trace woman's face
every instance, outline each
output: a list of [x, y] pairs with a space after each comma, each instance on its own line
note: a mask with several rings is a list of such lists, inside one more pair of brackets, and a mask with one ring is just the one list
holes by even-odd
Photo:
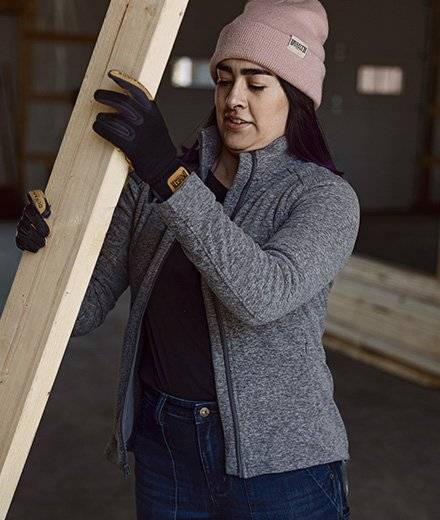
[[[253, 62], [240, 59], [226, 59], [217, 65], [217, 81], [215, 91], [215, 98], [217, 125], [224, 145], [232, 153], [238, 153], [262, 148], [285, 133], [286, 124], [289, 110], [288, 100], [276, 76], [263, 67]], [[229, 126], [228, 116], [240, 118], [248, 123], [238, 126]]]

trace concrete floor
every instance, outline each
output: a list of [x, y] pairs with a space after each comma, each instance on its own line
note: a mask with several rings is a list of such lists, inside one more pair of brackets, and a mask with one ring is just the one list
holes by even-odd
[[[102, 326], [85, 337], [71, 338], [9, 511], [7, 520], [84, 520], [98, 519], [117, 520], [135, 519], [133, 478], [124, 481], [118, 469], [106, 461], [103, 452], [111, 427], [120, 346], [127, 316], [129, 296], [127, 290]], [[349, 496], [353, 520], [435, 520], [440, 518], [439, 474], [440, 460], [440, 392], [420, 387], [327, 349], [328, 364], [334, 377], [335, 398], [347, 428], [350, 443]], [[14, 246], [15, 223], [1, 223], [0, 228], [0, 268], [3, 274], [0, 286], [0, 309], [4, 306], [21, 254]], [[405, 246], [409, 241], [407, 236], [396, 245], [398, 254], [410, 254]], [[435, 265], [422, 253], [421, 269]], [[378, 229], [383, 229], [376, 220]]]

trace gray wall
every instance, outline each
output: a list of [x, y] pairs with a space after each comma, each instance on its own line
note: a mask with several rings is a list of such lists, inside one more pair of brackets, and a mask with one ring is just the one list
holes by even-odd
[[[426, 2], [422, 0], [328, 0], [324, 2], [330, 21], [329, 37], [325, 45], [327, 74], [324, 83], [323, 101], [318, 114], [338, 168], [346, 172], [346, 177], [353, 185], [358, 193], [363, 211], [386, 209], [409, 209], [414, 201], [417, 169], [417, 143], [420, 119], [422, 86], [422, 56], [425, 38]], [[230, 0], [219, 2], [191, 0], [158, 93], [157, 100], [177, 144], [191, 142], [196, 138], [195, 129], [207, 116], [213, 104], [213, 89], [190, 89], [172, 88], [170, 78], [170, 68], [173, 57], [184, 56], [207, 58], [212, 54], [220, 29], [242, 11], [246, 0]], [[91, 52], [91, 47], [66, 45], [55, 49], [48, 44], [41, 44], [35, 48], [38, 65], [35, 75], [37, 88], [43, 90], [52, 85], [64, 89], [73, 89], [79, 85]], [[31, 110], [28, 131], [29, 149], [57, 150], [72, 107], [65, 104], [35, 103]], [[385, 64], [402, 66], [404, 73], [404, 93], [400, 96], [367, 96], [358, 94], [355, 89], [357, 68], [364, 64]], [[99, 27], [107, 4], [106, 0], [93, 3], [94, 12], [85, 16], [86, 0], [75, 0], [76, 15], [63, 22], [63, 16], [56, 19], [49, 7], [54, 1], [44, 0], [38, 5], [46, 6], [39, 23], [45, 29], [64, 23], [71, 24], [74, 30], [80, 30], [83, 19], [87, 22], [87, 32]], [[28, 165], [30, 187], [45, 186], [48, 173], [42, 164], [32, 161]], [[0, 39], [14, 39], [8, 31], [1, 31]]]
[[[336, 153], [337, 162], [346, 173], [359, 192], [363, 209], [390, 208], [409, 208], [414, 200], [417, 169], [417, 145], [419, 126], [422, 85], [422, 65], [425, 36], [426, 14], [426, 2], [421, 0], [375, 1], [337, 1], [327, 2], [329, 15], [332, 25], [327, 49], [329, 74], [326, 83], [326, 95], [324, 105], [320, 115], [325, 125], [326, 131]], [[369, 96], [357, 94], [354, 87], [357, 67], [362, 64], [397, 65], [403, 68], [404, 80], [403, 94], [399, 96]], [[340, 115], [332, 115], [332, 100], [335, 95], [341, 95], [343, 111]], [[338, 43], [346, 44], [346, 60], [338, 63], [334, 57], [336, 47]]]
[[[73, 107], [74, 94], [81, 84], [94, 44], [84, 43], [58, 43], [51, 41], [34, 40], [30, 48], [29, 77], [28, 86], [36, 93], [68, 94], [70, 98], [66, 101], [51, 102], [39, 100], [30, 101], [25, 135], [27, 152], [56, 154], [59, 147]], [[94, 35], [98, 32], [107, 8], [108, 0], [39, 0], [35, 5], [35, 29], [41, 31], [58, 32], [62, 31]], [[20, 40], [17, 28], [18, 19], [16, 15], [10, 14], [0, 16], [0, 60], [11, 63], [17, 70], [21, 57], [19, 53]], [[47, 163], [34, 159], [27, 159], [25, 163], [25, 189], [45, 188], [50, 172]], [[0, 185], [6, 183], [6, 174], [4, 162], [0, 154]]]

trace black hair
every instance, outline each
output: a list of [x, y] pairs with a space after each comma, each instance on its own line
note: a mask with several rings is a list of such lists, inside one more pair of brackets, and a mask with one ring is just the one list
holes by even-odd
[[[344, 176], [344, 172], [337, 170], [333, 160], [325, 137], [316, 114], [313, 101], [309, 96], [282, 78], [277, 77], [288, 99], [289, 105], [289, 110], [285, 132], [288, 144], [288, 153], [298, 158], [307, 162], [312, 162], [318, 165], [323, 166], [340, 176]], [[182, 159], [192, 163], [198, 163], [198, 140], [190, 147], [182, 146]], [[206, 120], [200, 124], [198, 128], [205, 128], [217, 124], [216, 115], [216, 107], [214, 106]]]

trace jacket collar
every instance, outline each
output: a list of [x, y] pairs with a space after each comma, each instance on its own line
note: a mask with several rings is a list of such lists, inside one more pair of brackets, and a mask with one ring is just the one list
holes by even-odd
[[[301, 161], [295, 156], [288, 154], [288, 142], [286, 136], [282, 135], [274, 140], [263, 148], [248, 152], [241, 152], [239, 155], [239, 163], [236, 177], [246, 177], [246, 181], [254, 164], [255, 166], [253, 173], [254, 178], [258, 179], [264, 175], [268, 181], [267, 173], [273, 170], [274, 164], [297, 162]], [[221, 151], [222, 145], [221, 137], [216, 124], [203, 128], [199, 132], [198, 140], [199, 142], [199, 161], [200, 169], [199, 174], [203, 181], [206, 181], [207, 175]], [[253, 163], [252, 156], [256, 159]]]

